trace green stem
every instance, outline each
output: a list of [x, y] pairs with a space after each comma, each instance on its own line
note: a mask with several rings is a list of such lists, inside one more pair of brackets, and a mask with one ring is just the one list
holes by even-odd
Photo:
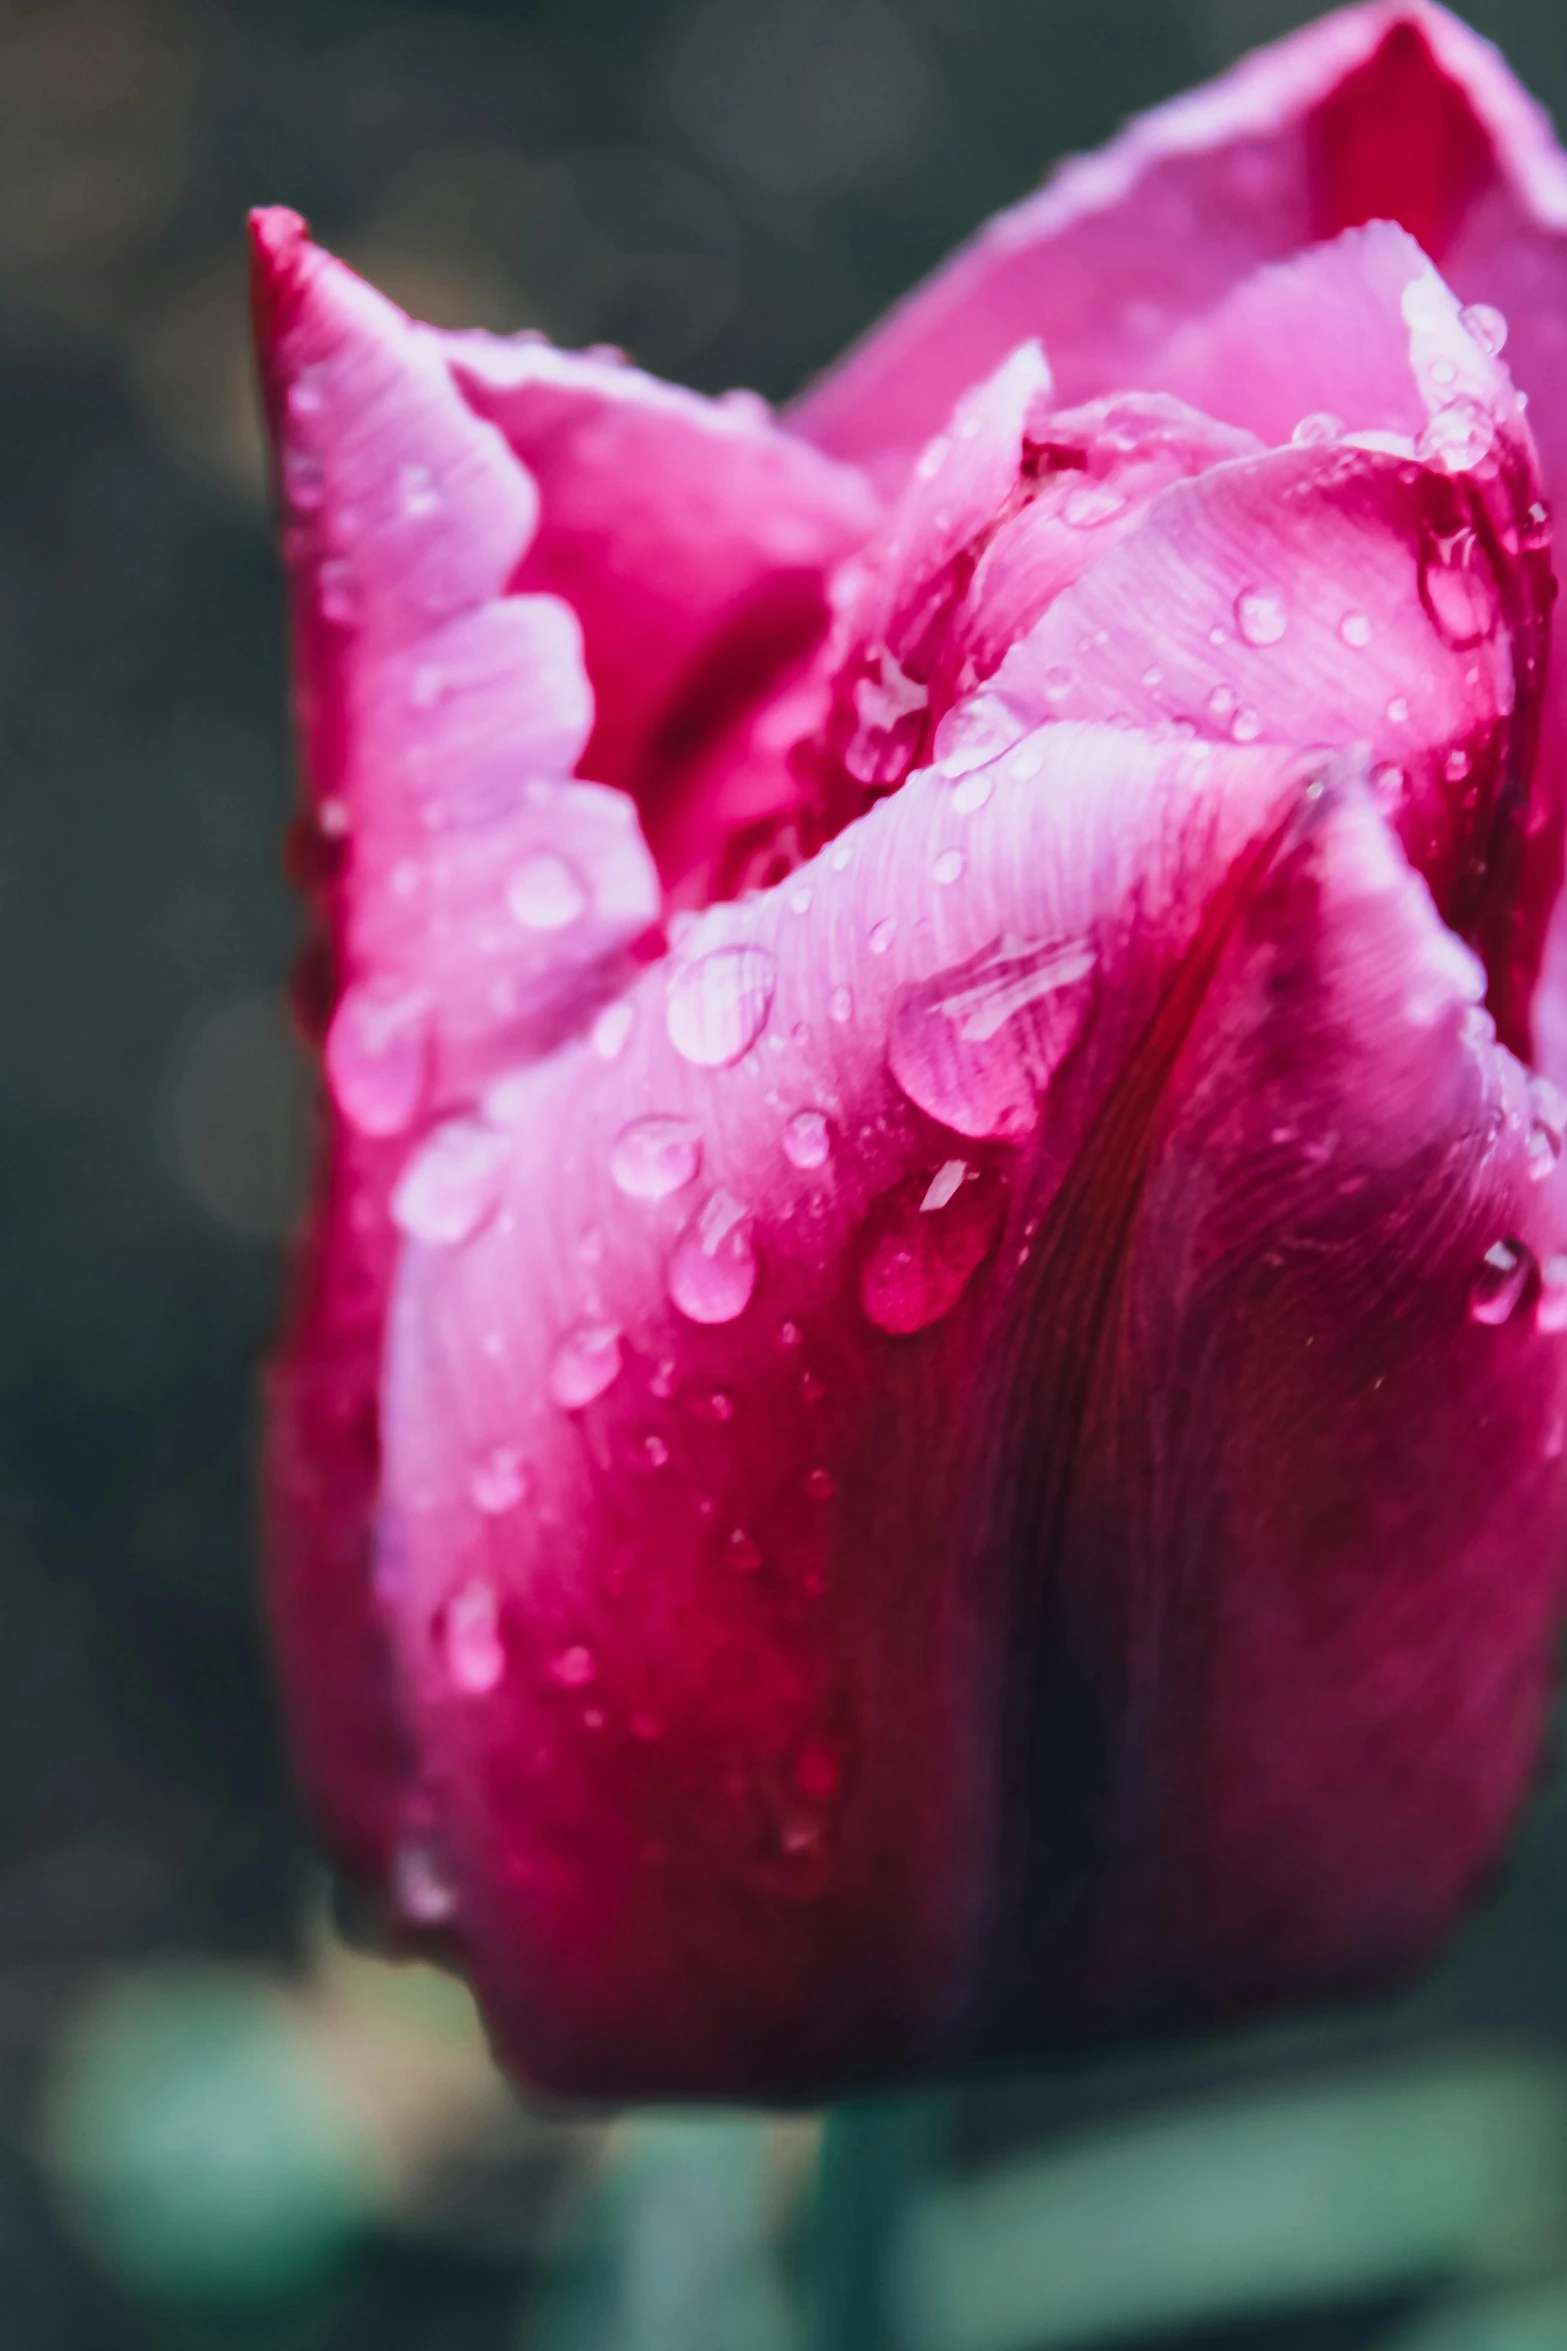
[[950, 2099], [943, 2093], [862, 2101], [833, 2110], [825, 2125], [813, 2233], [810, 2351], [905, 2351], [895, 2289], [895, 2267], [904, 2221], [912, 2201], [936, 2175], [947, 2143]]

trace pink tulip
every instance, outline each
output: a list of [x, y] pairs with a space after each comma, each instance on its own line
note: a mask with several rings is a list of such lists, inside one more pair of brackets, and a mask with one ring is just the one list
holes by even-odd
[[325, 1067], [322, 1170], [270, 1393], [271, 1601], [301, 1768], [335, 1851], [403, 1923], [467, 1967], [511, 2066], [570, 2092], [814, 2095], [1001, 2051], [1198, 2023], [1379, 1982], [1431, 1950], [1484, 1879], [1535, 1770], [1567, 1533], [1567, 1176], [1561, 1165], [1567, 1000], [1548, 939], [1562, 863], [1567, 672], [1549, 667], [1550, 501], [1567, 487], [1567, 161], [1494, 52], [1437, 7], [1400, 0], [1339, 13], [1150, 117], [999, 219], [780, 420], [747, 394], [704, 400], [603, 356], [414, 325], [275, 210], [256, 217], [257, 327], [277, 466], [307, 798], [297, 860], [320, 934], [301, 997]]

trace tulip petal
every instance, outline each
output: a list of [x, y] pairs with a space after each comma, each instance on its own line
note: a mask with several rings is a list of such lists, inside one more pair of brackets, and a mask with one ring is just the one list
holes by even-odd
[[[1524, 1733], [1485, 1714], [1480, 1782], [1453, 1686], [1465, 1588], [1544, 1511], [1544, 1432], [1561, 1405], [1560, 1353], [1526, 1317], [1502, 1331], [1469, 1323], [1465, 1287], [1504, 1234], [1545, 1262], [1562, 1241], [1560, 1185], [1534, 1182], [1525, 1081], [1475, 1006], [1483, 981], [1353, 780], [1315, 800], [1298, 754], [1056, 724], [960, 779], [921, 773], [777, 891], [706, 915], [637, 986], [615, 1058], [573, 1047], [518, 1081], [499, 1203], [470, 1239], [406, 1248], [388, 1358], [384, 1559], [409, 1707], [428, 1757], [452, 1929], [514, 2065], [560, 2088], [809, 2094], [971, 2048], [1141, 2013], [1256, 1999], [1377, 1963], [1445, 1920], [1524, 1769]], [[1122, 1709], [1164, 1576], [1198, 1575], [1202, 1461], [1086, 1557], [1078, 1511], [1119, 1491], [1101, 1431], [1185, 1343], [1193, 1350], [1189, 1443], [1236, 1426], [1235, 1542], [1287, 1630], [1304, 1553], [1348, 1600], [1320, 1629], [1360, 1670], [1343, 1739], [1374, 1763], [1347, 1831], [1387, 1874], [1384, 1890], [1357, 1876], [1298, 1966], [1220, 1876], [1245, 1838], [1206, 1789], [1245, 1694], [1226, 1682], [1205, 1747], [1191, 1681]], [[1448, 1545], [1433, 1514], [1410, 1560], [1309, 1511], [1267, 1450], [1270, 1429], [1344, 1459], [1322, 1490], [1396, 1517], [1445, 1445], [1472, 1446], [1477, 1405], [1497, 1435], [1502, 1482], [1467, 1478]], [[1550, 1544], [1537, 1541], [1515, 1608], [1488, 1611], [1497, 1655], [1478, 1704], [1532, 1723]], [[1297, 1712], [1314, 1756], [1329, 1727], [1308, 1620], [1288, 1683], [1280, 1634], [1269, 1752], [1289, 1756]], [[1140, 1854], [1147, 1729], [1189, 1741], [1169, 1784], [1198, 1791]], [[1046, 1919], [1082, 1899], [1111, 1992], [1055, 1954], [1029, 1978]], [[1183, 1910], [1168, 1973], [1147, 1939], [1156, 1893], [1219, 1922], [1205, 1945]], [[1375, 1642], [1428, 1607], [1439, 1627], [1425, 1647], [1384, 1659]], [[1221, 1403], [1196, 1377], [1233, 1329], [1238, 1353]], [[1243, 1344], [1254, 1302], [1260, 1330], [1294, 1336], [1275, 1361]], [[1313, 1867], [1328, 1870], [1339, 1827], [1311, 1817]], [[1314, 1284], [1337, 1319], [1304, 1354]], [[1202, 1583], [1217, 1646], [1229, 1582]], [[1284, 1766], [1269, 1818], [1307, 1800]], [[1428, 1828], [1407, 1870], [1396, 1842], [1418, 1812]], [[1358, 1429], [1363, 1392], [1382, 1375], [1394, 1392]]]
[[541, 521], [515, 585], [565, 598], [580, 621], [597, 709], [587, 771], [632, 793], [667, 885], [689, 898], [710, 894], [714, 861], [729, 830], [787, 817], [802, 796], [786, 757], [795, 735], [758, 743], [750, 717], [796, 680], [827, 634], [830, 573], [873, 529], [881, 510], [863, 477], [778, 428], [755, 395], [705, 399], [607, 359], [560, 352], [537, 339], [464, 334], [442, 338], [456, 381], [476, 413], [494, 422], [540, 488]]
[[257, 335], [282, 497], [308, 807], [299, 849], [328, 950], [320, 1005], [332, 1115], [312, 1227], [300, 1253], [289, 1329], [269, 1381], [269, 1491], [272, 1609], [305, 1777], [342, 1855], [371, 1875], [391, 1853], [402, 1792], [402, 1743], [368, 1576], [378, 1454], [375, 1396], [393, 1235], [388, 1204], [408, 1148], [435, 1116], [473, 1102], [491, 1076], [584, 1022], [626, 976], [629, 950], [659, 915], [658, 885], [629, 800], [604, 787], [569, 781], [593, 720], [575, 620], [555, 598], [513, 593], [512, 581], [537, 523], [537, 491], [500, 436], [459, 398], [438, 342], [308, 241], [298, 216], [274, 210], [255, 220]]
[[1064, 402], [1144, 382], [1146, 361], [1180, 324], [1204, 314], [1253, 269], [1379, 215], [1398, 222], [1425, 247], [1466, 300], [1499, 303], [1520, 329], [1519, 380], [1545, 398], [1559, 366], [1564, 304], [1562, 238], [1567, 229], [1567, 171], [1544, 114], [1519, 87], [1496, 51], [1446, 11], [1423, 0], [1383, 0], [1342, 10], [1248, 58], [1217, 82], [1144, 115], [1099, 155], [1063, 165], [1040, 192], [999, 216], [803, 397], [793, 421], [822, 447], [896, 482], [965, 387], [1029, 335], [1041, 337]]

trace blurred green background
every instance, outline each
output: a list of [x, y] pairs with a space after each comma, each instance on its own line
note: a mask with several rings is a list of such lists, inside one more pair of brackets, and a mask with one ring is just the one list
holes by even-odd
[[[607, 341], [697, 385], [785, 395], [968, 229], [1065, 153], [1313, 11], [1246, 0], [434, 0], [0, 0], [0, 1766], [0, 2351], [132, 2351], [235, 2343], [341, 2351], [1020, 2351], [1091, 2344], [1235, 2351], [1534, 2351], [1567, 2343], [1567, 1787], [1550, 1781], [1496, 1899], [1436, 1979], [1398, 2007], [1218, 2045], [1001, 2081], [816, 2121], [529, 2116], [495, 2079], [460, 1991], [343, 1949], [288, 1791], [256, 1619], [250, 1481], [255, 1366], [275, 1309], [280, 1247], [300, 1194], [305, 1086], [278, 1009], [296, 927], [277, 853], [290, 794], [279, 621], [244, 340], [240, 229], [246, 205], [284, 200], [405, 304], [433, 319]], [[1567, 114], [1567, 41], [1558, 0], [1471, 8], [1557, 115]]]

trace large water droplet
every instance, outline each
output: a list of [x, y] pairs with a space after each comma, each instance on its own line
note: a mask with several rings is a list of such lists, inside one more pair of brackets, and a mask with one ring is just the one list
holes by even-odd
[[528, 1492], [528, 1482], [520, 1451], [513, 1446], [499, 1445], [494, 1448], [475, 1466], [470, 1482], [470, 1493], [475, 1506], [485, 1516], [500, 1516], [518, 1505]]
[[1294, 427], [1291, 436], [1292, 442], [1299, 446], [1325, 446], [1337, 441], [1345, 430], [1342, 420], [1331, 412], [1317, 411], [1302, 417]]
[[1495, 582], [1473, 532], [1465, 529], [1444, 540], [1429, 545], [1423, 556], [1420, 572], [1420, 593], [1429, 617], [1444, 641], [1455, 650], [1469, 649], [1493, 635], [1500, 612]]
[[1276, 644], [1284, 637], [1288, 626], [1288, 611], [1281, 591], [1271, 587], [1249, 587], [1236, 596], [1234, 605], [1237, 629], [1244, 641], [1254, 647], [1263, 648]]
[[814, 1171], [825, 1164], [831, 1154], [831, 1130], [826, 1116], [817, 1109], [805, 1109], [796, 1113], [786, 1122], [781, 1138], [784, 1155], [791, 1165], [802, 1171]]
[[549, 1366], [548, 1383], [552, 1399], [565, 1410], [580, 1410], [603, 1394], [619, 1376], [622, 1360], [621, 1333], [613, 1324], [583, 1324], [568, 1332], [558, 1344]]
[[952, 788], [952, 805], [959, 814], [975, 813], [987, 804], [993, 794], [993, 778], [987, 769], [976, 768], [959, 776]]
[[1536, 1261], [1526, 1243], [1515, 1237], [1498, 1240], [1487, 1251], [1471, 1280], [1469, 1294], [1469, 1314], [1475, 1322], [1496, 1327], [1509, 1322], [1532, 1297], [1537, 1277]]
[[893, 1076], [909, 1099], [932, 1118], [966, 1136], [1018, 1141], [1034, 1128], [1041, 1094], [1076, 1039], [1088, 1009], [1096, 957], [1087, 941], [1028, 943], [1004, 939], [969, 962], [899, 994], [892, 1015], [889, 1061]]
[[1489, 412], [1469, 397], [1460, 397], [1434, 413], [1416, 442], [1416, 455], [1425, 463], [1443, 473], [1455, 475], [1473, 471], [1489, 457], [1495, 443], [1495, 423]]
[[663, 1199], [693, 1181], [699, 1170], [702, 1153], [701, 1133], [694, 1121], [673, 1115], [651, 1114], [632, 1121], [617, 1136], [610, 1152], [610, 1170], [614, 1183], [628, 1197], [645, 1200]]
[[541, 851], [528, 857], [516, 868], [506, 887], [506, 903], [514, 919], [525, 928], [553, 932], [570, 926], [582, 918], [590, 903], [588, 888], [574, 866], [554, 852]]
[[862, 1242], [858, 1292], [868, 1321], [892, 1335], [909, 1335], [931, 1325], [953, 1310], [973, 1275], [995, 1246], [1005, 1207], [1005, 1188], [994, 1171], [951, 1160], [938, 1169], [918, 1172], [886, 1194], [873, 1207]]
[[560, 1687], [570, 1689], [584, 1688], [597, 1677], [597, 1662], [591, 1649], [584, 1643], [574, 1643], [559, 1651], [550, 1661], [550, 1678]]
[[408, 1237], [435, 1247], [455, 1247], [470, 1238], [492, 1216], [503, 1191], [511, 1147], [507, 1135], [475, 1120], [452, 1120], [437, 1130], [410, 1161], [392, 1193], [391, 1210], [394, 1222]]
[[429, 1078], [431, 1007], [425, 992], [385, 979], [358, 982], [345, 993], [328, 1030], [324, 1059], [332, 1093], [345, 1118], [367, 1135], [388, 1136], [402, 1132], [411, 1123], [423, 1100]]
[[448, 1671], [456, 1688], [467, 1695], [484, 1695], [496, 1687], [504, 1676], [506, 1664], [497, 1599], [491, 1585], [477, 1579], [462, 1588], [447, 1603], [444, 1614], [443, 1647]]
[[675, 1243], [667, 1267], [668, 1288], [673, 1303], [688, 1319], [704, 1325], [723, 1325], [736, 1319], [746, 1308], [755, 1288], [757, 1269], [751, 1215], [741, 1204], [722, 1190], [715, 1190]]
[[1369, 644], [1372, 633], [1370, 619], [1364, 612], [1357, 610], [1348, 610], [1342, 616], [1339, 623], [1339, 634], [1343, 643], [1355, 650], [1363, 649]]
[[1504, 314], [1492, 305], [1477, 302], [1466, 306], [1459, 312], [1460, 322], [1472, 338], [1488, 356], [1498, 356], [1505, 347], [1508, 334], [1508, 323]]
[[761, 947], [745, 945], [718, 948], [679, 969], [670, 985], [666, 1014], [669, 1037], [682, 1058], [700, 1067], [722, 1067], [736, 1062], [749, 1050], [766, 1022], [777, 978], [773, 957]]

